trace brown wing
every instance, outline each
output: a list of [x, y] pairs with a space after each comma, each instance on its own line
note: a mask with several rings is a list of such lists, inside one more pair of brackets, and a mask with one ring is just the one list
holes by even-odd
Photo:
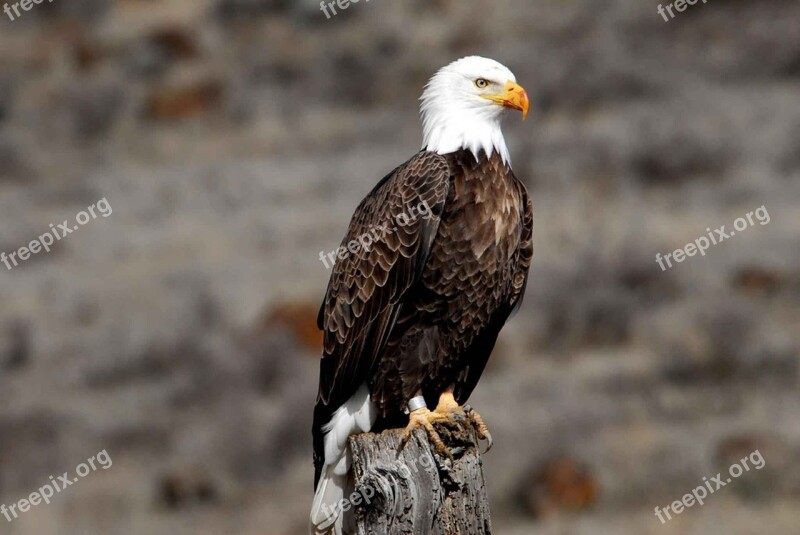
[[346, 254], [335, 263], [318, 321], [319, 326], [324, 332], [324, 345], [320, 368], [320, 382], [314, 421], [315, 455], [321, 446], [321, 426], [327, 422], [335, 409], [342, 405], [366, 380], [386, 343], [401, 306], [404, 294], [419, 278], [435, 237], [449, 186], [449, 166], [442, 156], [429, 152], [420, 152], [381, 181], [356, 209], [342, 246], [346, 248], [353, 240], [366, 242], [366, 235], [375, 239], [368, 249]]
[[520, 181], [519, 185], [522, 195], [523, 202], [525, 207], [522, 219], [522, 238], [514, 258], [515, 266], [514, 276], [511, 282], [512, 286], [512, 297], [510, 301], [511, 314], [515, 313], [521, 305], [527, 284], [529, 272], [533, 255], [533, 213], [531, 200], [524, 185]]
[[465, 360], [470, 363], [467, 369], [467, 373], [456, 383], [454, 394], [457, 402], [461, 404], [465, 403], [476, 386], [488, 361], [500, 332], [508, 318], [518, 310], [524, 296], [533, 255], [533, 217], [532, 204], [525, 187], [522, 183], [518, 182], [524, 208], [520, 230], [520, 242], [511, 260], [513, 264], [512, 275], [508, 281], [510, 287], [509, 298], [506, 305], [502, 307], [492, 316], [484, 327], [479, 337], [475, 340], [470, 348]]

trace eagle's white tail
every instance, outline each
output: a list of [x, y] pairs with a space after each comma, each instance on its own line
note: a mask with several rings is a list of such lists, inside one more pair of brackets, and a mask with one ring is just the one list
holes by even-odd
[[368, 387], [363, 384], [354, 395], [335, 412], [329, 423], [324, 426], [324, 465], [316, 490], [310, 516], [310, 535], [346, 535], [352, 528], [352, 518], [344, 518], [350, 515], [342, 511], [342, 500], [352, 492], [352, 481], [349, 481], [350, 461], [347, 449], [347, 438], [353, 434], [370, 431], [377, 415], [376, 406], [371, 402]]
[[[337, 475], [335, 471], [339, 464], [325, 466], [321, 475], [315, 494], [310, 517], [310, 535], [320, 535], [324, 534], [343, 535], [343, 515], [340, 504], [346, 493], [347, 477], [346, 469], [344, 475]], [[340, 464], [348, 464], [346, 456], [342, 456]]]

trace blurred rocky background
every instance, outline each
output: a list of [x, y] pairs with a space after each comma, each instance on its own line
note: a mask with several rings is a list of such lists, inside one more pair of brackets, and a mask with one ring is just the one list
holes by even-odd
[[[376, 0], [357, 3], [327, 20], [316, 0], [56, 0], [35, 5], [14, 22], [0, 13], [0, 251], [12, 252], [105, 196], [114, 215], [97, 219], [11, 271], [0, 265], [0, 503], [12, 504], [104, 448], [113, 460], [112, 469], [98, 471], [10, 524], [0, 517], [0, 533], [12, 535], [297, 535], [304, 533], [312, 492], [310, 420], [316, 387], [320, 337], [313, 322], [329, 273], [318, 256], [337, 247], [354, 207], [382, 175], [417, 151], [421, 139], [416, 100], [434, 70], [460, 56], [477, 53], [508, 64], [531, 95], [533, 110], [527, 123], [511, 116], [505, 128], [517, 173], [529, 186], [536, 215], [536, 253], [525, 305], [506, 329], [472, 401], [487, 419], [497, 444], [484, 460], [496, 531], [503, 534], [793, 534], [800, 523], [800, 392], [798, 388], [800, 305], [800, 5], [794, 0], [709, 0], [665, 23], [652, 0]], [[653, 514], [757, 448], [767, 462], [662, 526]], [[664, 272], [655, 259], [763, 205], [771, 218]]]

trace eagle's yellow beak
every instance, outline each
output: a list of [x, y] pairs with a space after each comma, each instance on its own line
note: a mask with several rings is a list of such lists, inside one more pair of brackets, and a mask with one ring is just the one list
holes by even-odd
[[502, 106], [522, 111], [523, 116], [523, 120], [527, 117], [529, 110], [530, 103], [526, 90], [517, 83], [509, 81], [502, 92], [491, 95], [485, 95], [484, 97]]

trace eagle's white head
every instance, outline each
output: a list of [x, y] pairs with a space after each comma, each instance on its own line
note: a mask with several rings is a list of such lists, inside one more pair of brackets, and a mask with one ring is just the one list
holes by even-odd
[[505, 111], [510, 108], [522, 111], [524, 120], [529, 110], [529, 100], [526, 91], [517, 83], [514, 74], [505, 66], [493, 60], [476, 56], [470, 56], [458, 60], [440, 69], [430, 80], [421, 97], [421, 113], [423, 125], [423, 149], [445, 154], [464, 149], [471, 151], [477, 159], [481, 150], [488, 156], [496, 151], [507, 165], [511, 164], [500, 123]]

